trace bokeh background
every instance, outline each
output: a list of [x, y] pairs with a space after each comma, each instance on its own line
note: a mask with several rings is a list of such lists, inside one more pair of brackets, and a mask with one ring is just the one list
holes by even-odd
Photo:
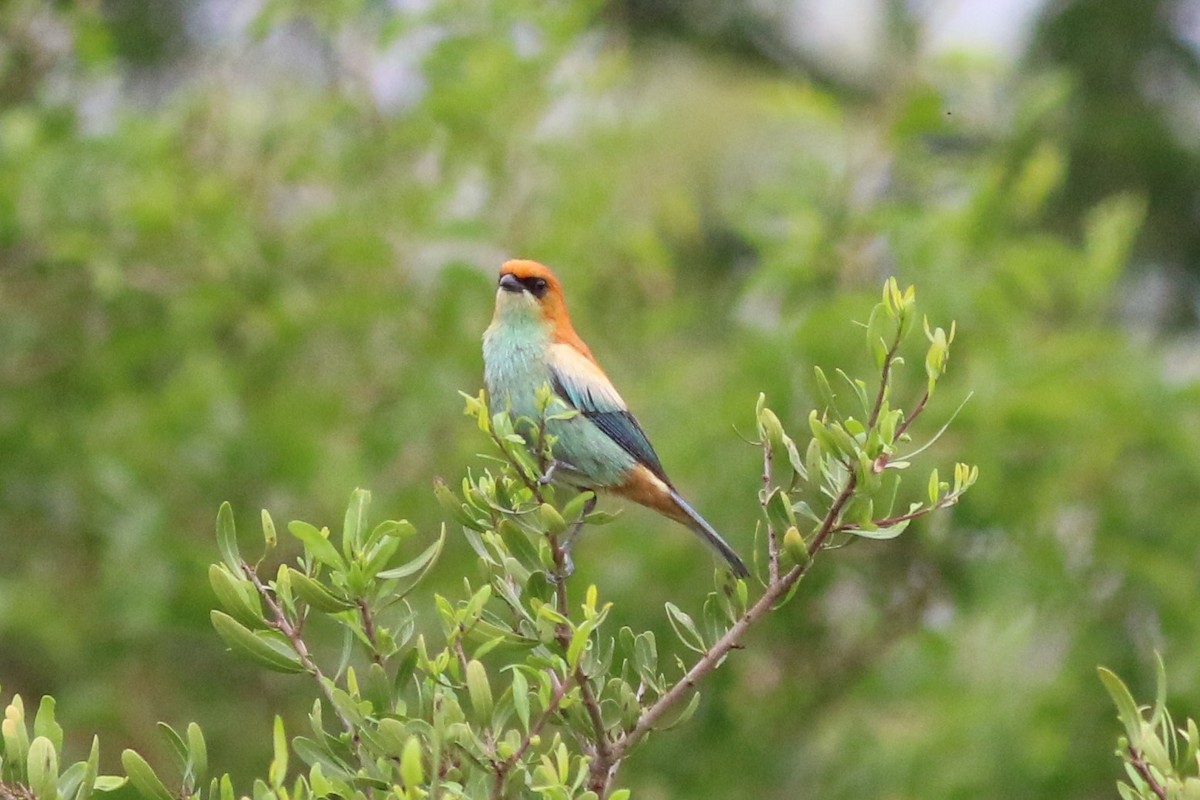
[[[334, 525], [354, 486], [372, 490], [376, 516], [406, 517], [431, 532], [441, 519], [430, 489], [433, 476], [459, 477], [482, 446], [456, 392], [480, 387], [479, 337], [490, 316], [495, 269], [508, 256], [536, 257], [559, 269], [579, 327], [643, 421], [677, 482], [742, 551], [751, 549], [759, 454], [742, 441], [759, 391], [799, 435], [813, 399], [812, 364], [870, 374], [859, 327], [888, 274], [915, 285], [923, 311], [960, 329], [950, 370], [922, 433], [931, 435], [970, 391], [975, 393], [929, 457], [978, 463], [981, 481], [962, 504], [889, 543], [858, 545], [825, 556], [789, 607], [760, 626], [711, 684], [693, 724], [655, 739], [626, 766], [638, 798], [1094, 798], [1115, 796], [1117, 721], [1094, 667], [1107, 664], [1148, 697], [1155, 649], [1165, 657], [1176, 709], [1200, 712], [1200, 337], [1200, 3], [1195, 0], [344, 0], [8, 0], [0, 5], [0, 683], [5, 693], [52, 694], [78, 748], [98, 731], [110, 769], [125, 745], [167, 763], [153, 723], [202, 723], [216, 767], [233, 771], [242, 791], [266, 768], [272, 713], [299, 720], [312, 698], [302, 679], [266, 675], [226, 653], [208, 625], [215, 508], [228, 498], [249, 538], [260, 511]], [[665, 599], [694, 611], [710, 586], [710, 557], [683, 531], [634, 508], [578, 546], [579, 575], [617, 603], [616, 621], [667, 633]], [[454, 538], [436, 579], [449, 588], [474, 567], [465, 542]]]

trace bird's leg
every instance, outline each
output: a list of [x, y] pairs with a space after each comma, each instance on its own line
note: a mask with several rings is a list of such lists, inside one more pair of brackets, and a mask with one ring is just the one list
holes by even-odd
[[552, 481], [554, 474], [562, 463], [556, 459], [551, 459], [547, 468], [543, 475], [538, 478], [538, 484], [543, 485], [547, 485]]
[[597, 498], [594, 493], [584, 504], [579, 517], [563, 535], [557, 547], [562, 556], [561, 571], [553, 576], [552, 580], [556, 583], [560, 583], [570, 577], [574, 571], [574, 565], [571, 556], [571, 550], [575, 539], [581, 530], [587, 515], [593, 511], [597, 503]]
[[553, 583], [562, 583], [572, 575], [574, 571], [574, 564], [570, 554], [570, 549], [569, 542], [564, 542], [560, 549], [562, 560], [561, 571], [552, 577]]

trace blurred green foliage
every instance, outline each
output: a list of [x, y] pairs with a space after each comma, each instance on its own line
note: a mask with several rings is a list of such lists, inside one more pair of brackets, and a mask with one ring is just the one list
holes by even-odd
[[[488, 322], [495, 268], [507, 256], [537, 257], [560, 271], [576, 322], [650, 433], [671, 474], [735, 546], [751, 541], [759, 455], [737, 437], [753, 425], [747, 402], [762, 390], [790, 429], [816, 404], [811, 368], [857, 363], [861, 331], [848, 325], [889, 273], [918, 286], [931, 318], [959, 320], [955, 362], [941, 397], [972, 397], [940, 446], [979, 465], [982, 481], [953, 513], [881, 548], [854, 548], [815, 571], [788, 612], [766, 621], [717, 682], [689, 728], [650, 742], [626, 775], [637, 797], [1094, 797], [1113, 788], [1112, 712], [1093, 670], [1104, 662], [1144, 694], [1153, 681], [1152, 650], [1162, 650], [1181, 706], [1200, 707], [1197, 658], [1200, 407], [1187, 330], [1165, 334], [1137, 310], [1139, 231], [1166, 243], [1175, 235], [1153, 181], [1123, 181], [1080, 191], [1079, 103], [1092, 103], [1069, 68], [1031, 63], [1015, 73], [972, 57], [928, 61], [903, 48], [882, 83], [867, 95], [684, 41], [629, 39], [600, 3], [313, 3], [277, 0], [248, 20], [225, 10], [163, 13], [183, 26], [138, 49], [129, 5], [0, 4], [0, 675], [7, 690], [57, 696], [68, 737], [91, 731], [165, 761], [152, 723], [197, 720], [209, 735], [212, 761], [240, 776], [261, 772], [271, 755], [269, 707], [286, 707], [290, 684], [232, 664], [208, 626], [211, 518], [219, 500], [289, 518], [334, 519], [351, 486], [369, 486], [385, 515], [396, 509], [426, 527], [440, 518], [429, 481], [459, 475], [474, 449], [456, 391], [480, 385], [479, 335]], [[658, 609], [668, 599], [694, 614], [707, 586], [708, 559], [683, 532], [633, 508], [574, 551], [581, 579], [617, 600], [615, 624], [666, 631]], [[453, 583], [473, 557], [463, 541], [450, 541], [438, 579]], [[1084, 133], [1109, 131], [1099, 107]]]

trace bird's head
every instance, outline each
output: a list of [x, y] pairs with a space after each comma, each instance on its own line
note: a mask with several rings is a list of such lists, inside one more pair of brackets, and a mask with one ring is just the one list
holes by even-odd
[[502, 265], [499, 275], [495, 312], [497, 319], [533, 318], [557, 325], [569, 322], [560, 282], [549, 268], [537, 262], [526, 260], [510, 260]]
[[561, 284], [555, 274], [546, 266], [530, 260], [509, 260], [500, 267], [494, 317], [489, 331], [514, 326], [519, 328], [531, 322], [542, 326], [553, 342], [567, 344], [590, 361], [596, 363], [591, 351], [575, 332], [568, 314]]

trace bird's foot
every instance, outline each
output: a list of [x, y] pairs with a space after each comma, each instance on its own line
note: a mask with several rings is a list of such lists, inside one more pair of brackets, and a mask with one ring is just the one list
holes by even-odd
[[549, 573], [548, 578], [552, 584], [560, 584], [564, 582], [573, 575], [575, 568], [573, 561], [570, 554], [570, 548], [569, 543], [563, 545], [560, 550], [561, 554], [561, 566], [555, 571]]
[[539, 477], [537, 481], [538, 485], [547, 485], [552, 481], [554, 474], [560, 466], [560, 462], [557, 459], [551, 460], [544, 474]]

